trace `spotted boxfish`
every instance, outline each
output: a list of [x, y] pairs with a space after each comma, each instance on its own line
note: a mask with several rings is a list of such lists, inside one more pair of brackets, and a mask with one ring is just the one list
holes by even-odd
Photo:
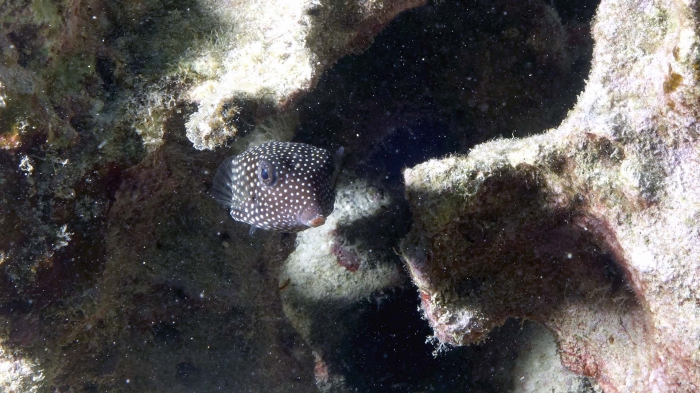
[[238, 155], [227, 158], [219, 167], [213, 181], [212, 195], [221, 204], [229, 208], [231, 218], [251, 225], [251, 233], [257, 228], [282, 232], [297, 232], [324, 224], [327, 216], [332, 212], [335, 197], [334, 186], [336, 171], [342, 151], [342, 147], [335, 157], [327, 150], [303, 143], [279, 142], [269, 142], [251, 148]]

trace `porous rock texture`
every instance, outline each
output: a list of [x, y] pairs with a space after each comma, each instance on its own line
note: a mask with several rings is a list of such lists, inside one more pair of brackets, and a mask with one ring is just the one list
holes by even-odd
[[441, 344], [465, 345], [483, 340], [487, 333], [512, 316], [541, 322], [555, 333], [563, 363], [574, 372], [594, 378], [606, 392], [694, 392], [700, 389], [700, 124], [700, 85], [699, 6], [697, 2], [603, 0], [599, 6], [593, 28], [594, 47], [592, 71], [577, 104], [558, 128], [525, 139], [500, 139], [476, 146], [467, 155], [429, 161], [405, 171], [406, 194], [414, 215], [414, 225], [402, 245], [402, 252], [420, 296], [423, 310]]
[[294, 98], [307, 91], [315, 85], [323, 71], [329, 68], [340, 57], [350, 53], [358, 53], [367, 48], [375, 35], [400, 12], [425, 3], [425, 0], [396, 0], [346, 1], [310, 0], [298, 1], [276, 0], [253, 0], [240, 3], [233, 7], [217, 6], [219, 2], [206, 0], [202, 2], [212, 7], [217, 18], [224, 22], [221, 26], [231, 31], [224, 34], [230, 40], [219, 48], [223, 55], [210, 54], [197, 61], [204, 67], [211, 68], [210, 62], [214, 56], [220, 70], [215, 77], [206, 79], [192, 88], [190, 98], [200, 106], [187, 123], [187, 134], [196, 149], [212, 149], [235, 137], [240, 137], [249, 131], [250, 119], [289, 106]]
[[[276, 8], [268, 2], [242, 1], [146, 0], [116, 2], [68, 0], [64, 1], [8, 1], [0, 6], [0, 390], [17, 392], [122, 391], [314, 391], [313, 355], [284, 317], [277, 282], [279, 264], [294, 247], [290, 236], [275, 234], [250, 239], [248, 229], [235, 223], [208, 195], [212, 173], [225, 156], [239, 152], [249, 142], [267, 138], [263, 121], [279, 108], [257, 104], [266, 98], [240, 99], [240, 85], [231, 86], [234, 92], [214, 89], [221, 102], [233, 97], [235, 104], [222, 106], [253, 135], [230, 150], [198, 152], [187, 138], [185, 123], [198, 108], [190, 102], [207, 96], [205, 87], [236, 72], [260, 76], [246, 80], [246, 89], [281, 100], [308, 90], [317, 76], [344, 54], [366, 48], [377, 31], [400, 11], [418, 5], [421, 1], [349, 2], [306, 2], [289, 14], [285, 12], [296, 2], [280, 2]], [[275, 139], [287, 139], [296, 124], [293, 113], [281, 113], [272, 133]], [[274, 29], [293, 26], [308, 17], [308, 25], [300, 27], [304, 34]], [[302, 79], [288, 77], [302, 67]], [[237, 105], [256, 110], [237, 111]], [[276, 40], [289, 35], [293, 42]], [[241, 60], [241, 50], [252, 55]]]
[[[398, 239], [408, 230], [410, 218], [397, 191], [399, 167], [498, 135], [529, 135], [559, 122], [588, 70], [588, 20], [573, 9], [594, 9], [592, 0], [568, 7], [561, 1], [440, 1], [410, 13], [379, 45], [327, 72], [316, 90], [298, 100], [340, 56], [361, 51], [394, 15], [423, 1], [215, 1], [211, 0], [33, 1], [7, 0], [0, 5], [0, 388], [11, 392], [132, 391], [177, 392], [203, 391], [303, 392], [452, 390], [591, 391], [589, 380], [561, 371], [550, 337], [534, 324], [510, 322], [483, 345], [466, 347], [433, 358], [425, 341], [427, 327], [416, 312], [416, 297], [395, 254]], [[624, 341], [668, 332], [639, 319], [646, 314], [610, 241], [575, 227], [553, 225], [530, 203], [511, 210], [528, 228], [537, 254], [525, 268], [557, 270], [537, 262], [564, 249], [583, 279], [571, 280], [559, 271], [538, 275], [557, 285], [538, 289], [530, 285], [536, 278], [523, 268], [511, 293], [528, 300], [543, 298], [525, 311], [500, 314], [530, 317], [548, 309], [560, 291], [581, 301], [569, 306], [575, 318], [551, 312], [553, 322], [539, 318], [556, 333], [568, 366], [611, 386], [595, 356], [613, 356]], [[344, 145], [349, 153], [334, 215], [325, 226], [298, 236], [259, 232], [252, 236], [209, 197], [212, 173], [223, 158], [264, 140], [293, 138], [326, 147]], [[612, 66], [613, 79], [591, 78], [604, 94], [586, 93], [588, 102], [607, 96], [611, 83], [629, 85], [655, 77], [614, 68], [652, 58], [664, 94], [615, 101], [636, 104], [668, 98], [668, 116], [690, 108], [691, 53], [696, 50], [689, 6], [643, 5], [620, 15], [645, 15], [630, 28], [618, 25], [616, 32], [636, 44], [618, 44], [605, 60], [635, 58]], [[665, 177], [644, 157], [648, 149], [615, 153], [617, 145], [634, 146], [629, 129], [612, 129], [626, 137], [582, 139], [612, 157], [606, 161], [591, 153], [581, 176], [636, 156], [623, 167], [626, 191]], [[476, 279], [455, 275], [454, 300], [486, 289], [501, 270], [498, 264]], [[568, 160], [553, 154], [550, 166], [516, 167], [542, 182], [555, 169], [566, 179], [578, 151]], [[671, 74], [655, 54], [676, 34], [681, 35]], [[465, 226], [460, 234], [469, 242], [482, 242], [495, 216], [486, 215], [482, 226]], [[627, 124], [593, 102], [581, 107], [601, 109], [588, 122]], [[579, 325], [593, 327], [567, 345], [558, 332]], [[609, 193], [608, 204], [614, 208], [643, 209], [623, 204], [636, 194]], [[667, 189], [651, 185], [647, 205], [659, 210]], [[617, 19], [606, 4], [597, 26]], [[556, 141], [550, 135], [534, 138], [561, 147], [574, 136]], [[667, 355], [639, 347], [640, 356], [655, 355], [663, 366]], [[609, 328], [621, 316], [630, 337]], [[578, 215], [588, 229], [601, 227], [591, 216]], [[549, 196], [528, 180], [522, 191]], [[503, 176], [521, 185], [522, 176], [503, 169]], [[513, 240], [512, 254], [532, 252]], [[504, 182], [502, 199], [511, 196], [513, 184]], [[632, 368], [629, 391], [634, 391], [638, 369]], [[419, 234], [426, 216], [417, 213], [416, 230]], [[494, 263], [503, 263], [499, 249], [491, 249]], [[517, 157], [506, 145], [501, 161]], [[454, 210], [447, 204], [442, 211], [454, 220]], [[498, 310], [501, 299], [492, 298], [491, 310]], [[424, 245], [413, 256], [429, 255]], [[607, 340], [607, 347], [584, 346]], [[438, 273], [413, 269], [438, 279]], [[566, 237], [568, 243], [545, 242]]]
[[291, 323], [313, 350], [315, 361], [315, 379], [320, 390], [324, 392], [341, 392], [354, 390], [345, 384], [345, 375], [348, 371], [341, 372], [336, 366], [348, 361], [339, 355], [339, 349], [357, 329], [358, 321], [368, 307], [368, 301], [380, 301], [389, 297], [392, 291], [404, 285], [407, 280], [397, 255], [393, 252], [392, 247], [406, 232], [403, 224], [407, 218], [406, 206], [391, 199], [392, 195], [370, 186], [364, 180], [343, 177], [338, 186], [334, 211], [323, 226], [304, 231], [297, 236], [295, 249], [286, 259], [280, 271], [281, 297], [285, 314]]

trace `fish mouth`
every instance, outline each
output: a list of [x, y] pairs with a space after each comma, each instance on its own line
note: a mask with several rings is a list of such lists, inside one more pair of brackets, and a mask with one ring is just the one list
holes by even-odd
[[321, 216], [317, 216], [317, 217], [311, 220], [307, 225], [308, 225], [311, 227], [317, 227], [323, 225], [325, 222], [325, 217]]
[[298, 220], [306, 226], [314, 228], [320, 226], [324, 224], [326, 220], [325, 216], [323, 214], [319, 213], [317, 209], [309, 209], [304, 211], [299, 215]]

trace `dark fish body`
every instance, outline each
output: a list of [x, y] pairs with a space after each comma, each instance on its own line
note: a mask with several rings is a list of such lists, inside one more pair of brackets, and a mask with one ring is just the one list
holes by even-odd
[[212, 193], [217, 201], [230, 209], [230, 214], [235, 220], [249, 224], [256, 228], [285, 232], [295, 232], [322, 225], [333, 209], [335, 195], [333, 185], [336, 162], [335, 157], [325, 149], [302, 143], [280, 142], [269, 142], [249, 149], [238, 155], [227, 158], [219, 167], [214, 178]]

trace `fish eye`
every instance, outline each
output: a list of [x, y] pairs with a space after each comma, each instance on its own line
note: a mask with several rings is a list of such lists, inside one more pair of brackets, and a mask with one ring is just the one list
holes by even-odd
[[260, 160], [257, 173], [260, 181], [263, 185], [270, 187], [276, 185], [277, 176], [276, 171], [273, 165], [269, 162], [265, 160]]

